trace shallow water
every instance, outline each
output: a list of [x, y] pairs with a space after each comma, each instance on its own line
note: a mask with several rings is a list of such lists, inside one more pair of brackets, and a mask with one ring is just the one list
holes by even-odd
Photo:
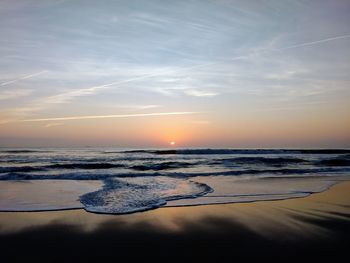
[[2, 148], [0, 152], [0, 211], [30, 211], [68, 209], [82, 207], [91, 212], [118, 214], [128, 213], [152, 209], [163, 206], [180, 206], [282, 199], [301, 197], [324, 190], [336, 182], [349, 179], [350, 172], [350, 150], [257, 150], [207, 149], [149, 150], [127, 150], [99, 148], [67, 149], [8, 149]]

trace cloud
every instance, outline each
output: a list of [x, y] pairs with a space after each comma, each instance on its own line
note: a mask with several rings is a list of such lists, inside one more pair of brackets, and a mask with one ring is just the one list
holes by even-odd
[[189, 89], [191, 90], [186, 90], [183, 92], [187, 95], [198, 97], [211, 97], [219, 95], [219, 93], [215, 92], [207, 91], [196, 89]]
[[49, 96], [51, 97], [46, 98], [45, 103], [65, 103], [69, 102], [76, 97], [77, 97], [96, 94], [98, 91], [112, 87], [116, 87], [135, 81], [162, 75], [170, 72], [174, 72], [171, 70], [163, 70], [150, 74], [146, 74], [139, 76], [134, 77], [124, 80], [111, 82], [107, 84], [81, 89], [76, 90], [62, 93], [57, 95]]
[[161, 112], [159, 113], [154, 113], [134, 114], [129, 114], [109, 115], [102, 115], [82, 116], [72, 116], [64, 117], [48, 118], [28, 119], [18, 121], [20, 122], [37, 122], [54, 121], [58, 121], [77, 120], [96, 119], [117, 118], [124, 118], [143, 117], [162, 116], [183, 115], [187, 115], [198, 114], [202, 112]]
[[[159, 68], [152, 73], [149, 73], [119, 81], [115, 81], [107, 84], [81, 89], [70, 91], [60, 94], [48, 97], [44, 103], [66, 103], [77, 97], [84, 96], [93, 95], [104, 89], [112, 87], [117, 87], [129, 83], [154, 77], [165, 76], [169, 75], [172, 76], [176, 76], [176, 73], [187, 72], [221, 64], [238, 60], [253, 58], [257, 55], [266, 55], [271, 54], [271, 52], [281, 51], [298, 48], [306, 46], [322, 44], [323, 43], [348, 38], [350, 38], [350, 34], [346, 35], [342, 35], [318, 40], [310, 42], [306, 42], [294, 45], [273, 49], [262, 49], [257, 51], [249, 52], [246, 54], [211, 62], [198, 64], [191, 66], [166, 69]], [[209, 91], [205, 91], [190, 88], [190, 89], [184, 91], [183, 93], [189, 96], [202, 97], [209, 97], [218, 95], [218, 92]], [[157, 90], [162, 93], [168, 95], [172, 93], [165, 87], [165, 91]], [[44, 72], [33, 74], [20, 79], [22, 79], [35, 76]], [[294, 74], [288, 74], [289, 77]]]
[[0, 100], [4, 100], [13, 99], [20, 97], [26, 96], [32, 93], [32, 90], [21, 90], [19, 89], [17, 90], [1, 91], [0, 96]]
[[13, 80], [1, 83], [0, 86], [5, 86], [22, 80], [31, 78], [36, 77], [43, 74], [49, 72], [46, 70], [42, 71], [40, 71], [40, 72], [24, 76]]
[[49, 128], [59, 126], [64, 125], [64, 123], [49, 123], [44, 126], [45, 128]]
[[[258, 74], [249, 80], [248, 72], [241, 72], [241, 65], [229, 63], [233, 61], [246, 61], [249, 59], [256, 59], [256, 54], [269, 58], [269, 56], [277, 51], [282, 51], [312, 45], [318, 45], [326, 42], [349, 38], [350, 35], [341, 35], [334, 37], [326, 38], [310, 42], [306, 42], [298, 44], [275, 49], [262, 49], [259, 51], [247, 52], [247, 54], [200, 64], [184, 67], [149, 67], [133, 68], [127, 67], [127, 71], [123, 68], [115, 68], [109, 72], [111, 78], [114, 72], [116, 72], [127, 79], [110, 82], [106, 84], [94, 86], [82, 89], [72, 90], [58, 94], [38, 99], [33, 103], [24, 108], [19, 109], [19, 111], [27, 113], [48, 108], [52, 104], [67, 103], [80, 96], [87, 96], [96, 94], [101, 91], [112, 87], [116, 87], [132, 83], [134, 84], [126, 86], [129, 89], [139, 86], [143, 88], [146, 84], [152, 90], [164, 95], [171, 95], [182, 94], [199, 98], [211, 97], [221, 94], [217, 87], [233, 87], [226, 91], [230, 92], [234, 87], [235, 91], [239, 87], [243, 85], [247, 87], [241, 91], [247, 94], [253, 90], [251, 85], [255, 86], [254, 79], [259, 79]], [[293, 70], [284, 73], [274, 74], [267, 74], [268, 78], [277, 80], [292, 79], [301, 72]], [[214, 79], [217, 84], [215, 90], [211, 88], [213, 81], [212, 74], [227, 74], [228, 71], [231, 75], [233, 71], [236, 73], [228, 77], [225, 84], [224, 78]], [[48, 71], [42, 71], [37, 73], [28, 75], [12, 81], [13, 82], [34, 77], [43, 74]], [[17, 94], [4, 93], [3, 98], [14, 98], [17, 96], [25, 96], [23, 91]], [[141, 80], [155, 81], [159, 83], [136, 83]], [[11, 82], [6, 82], [1, 85], [7, 85]], [[263, 86], [263, 83], [255, 83], [258, 84]], [[142, 75], [141, 72], [148, 72]]]
[[125, 104], [121, 105], [117, 105], [116, 108], [119, 108], [129, 110], [139, 110], [152, 109], [162, 107], [161, 105], [156, 105], [152, 104], [148, 105], [144, 105], [128, 104]]
[[350, 34], [345, 34], [347, 35], [341, 35], [333, 37], [331, 37], [314, 41], [302, 43], [294, 45], [284, 47], [276, 49], [277, 51], [281, 51], [285, 50], [298, 48], [308, 46], [316, 45], [331, 41], [343, 39], [350, 38]]
[[[44, 104], [51, 104], [68, 103], [76, 97], [93, 95], [105, 89], [116, 87], [141, 80], [149, 79], [155, 77], [164, 76], [176, 81], [181, 81], [181, 73], [185, 73], [190, 74], [190, 70], [197, 70], [204, 68], [238, 60], [242, 60], [252, 58], [259, 54], [262, 55], [266, 55], [271, 54], [271, 52], [281, 51], [304, 47], [304, 46], [317, 45], [327, 42], [348, 38], [350, 38], [350, 34], [347, 34], [318, 40], [274, 49], [263, 49], [258, 51], [254, 51], [245, 55], [234, 56], [234, 57], [206, 63], [203, 63], [187, 67], [165, 68], [166, 69], [159, 68], [150, 73], [132, 77], [119, 81], [115, 81], [105, 84], [66, 92], [45, 98], [41, 103], [43, 103], [40, 108], [44, 108]], [[194, 83], [194, 87], [186, 88], [175, 88], [163, 87], [154, 89], [164, 95], [172, 95], [177, 92], [190, 96], [199, 97], [210, 97], [219, 95], [219, 92], [213, 91], [202, 90], [195, 88], [196, 84]], [[32, 74], [13, 80], [1, 83], [0, 86], [8, 85], [18, 81], [38, 76], [47, 72], [48, 71], [40, 71], [40, 72]], [[22, 91], [20, 92], [6, 93], [0, 96], [0, 99], [10, 98], [14, 98], [18, 96], [26, 96], [23, 94], [29, 94]], [[271, 78], [280, 79], [293, 77], [294, 72], [286, 72], [285, 76], [280, 74], [277, 76], [272, 74], [268, 76]], [[34, 111], [37, 107], [33, 107]]]

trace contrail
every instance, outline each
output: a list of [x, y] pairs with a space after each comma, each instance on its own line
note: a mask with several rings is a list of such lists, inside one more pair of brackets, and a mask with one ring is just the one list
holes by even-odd
[[68, 101], [75, 97], [81, 96], [84, 95], [88, 95], [93, 94], [98, 90], [107, 88], [111, 86], [116, 86], [135, 81], [155, 76], [158, 76], [164, 74], [170, 73], [170, 71], [167, 71], [167, 72], [148, 74], [143, 75], [125, 80], [121, 81], [117, 81], [102, 85], [98, 86], [93, 86], [93, 87], [76, 90], [73, 91], [60, 94], [51, 96], [47, 98], [47, 101], [54, 103], [63, 103]]
[[47, 70], [43, 70], [45, 71], [40, 71], [40, 72], [24, 76], [20, 78], [13, 80], [1, 83], [0, 86], [3, 86], [11, 84], [19, 81], [22, 80], [30, 78], [43, 74], [47, 72]]
[[[198, 68], [205, 67], [222, 63], [222, 61], [218, 62], [214, 62], [206, 63], [178, 69], [172, 69], [154, 73], [150, 74], [146, 74], [128, 79], [120, 81], [116, 81], [106, 84], [98, 86], [92, 86], [94, 87], [80, 89], [56, 95], [51, 96], [47, 98], [46, 102], [53, 103], [64, 103], [71, 100], [72, 98], [81, 96], [94, 94], [98, 90], [108, 88], [112, 86], [116, 87], [127, 83], [139, 80], [165, 75], [170, 73], [174, 73]], [[244, 55], [235, 57], [229, 59], [230, 61], [242, 59], [249, 57], [251, 55]]]
[[[48, 98], [48, 101], [55, 103], [60, 103], [68, 101], [73, 98], [78, 96], [94, 94], [98, 90], [111, 87], [112, 86], [117, 86], [125, 84], [131, 82], [135, 81], [149, 78], [164, 75], [171, 73], [195, 69], [210, 66], [216, 65], [222, 63], [224, 61], [215, 62], [201, 64], [183, 68], [164, 71], [162, 72], [158, 72], [151, 74], [147, 74], [125, 80], [121, 81], [117, 81], [102, 85], [78, 90], [52, 96]], [[232, 61], [236, 60], [249, 58], [253, 54], [259, 53], [281, 51], [319, 44], [340, 39], [350, 38], [350, 34], [346, 34], [348, 35], [344, 35], [333, 37], [327, 38], [315, 41], [302, 43], [275, 49], [265, 49], [258, 52], [254, 52], [250, 54], [238, 56], [224, 60], [225, 61]]]
[[327, 38], [315, 41], [309, 42], [307, 42], [290, 46], [284, 47], [278, 49], [276, 50], [281, 51], [291, 49], [307, 46], [318, 44], [335, 40], [341, 39], [350, 38], [350, 34], [348, 34], [346, 35], [339, 36], [328, 38]]
[[93, 119], [117, 118], [122, 118], [141, 117], [160, 116], [179, 115], [183, 115], [198, 114], [202, 112], [161, 112], [159, 113], [154, 113], [134, 114], [114, 115], [103, 115], [83, 116], [72, 116], [64, 117], [50, 118], [32, 119], [18, 120], [21, 122], [36, 122], [55, 121], [78, 120]]
[[[46, 99], [46, 102], [51, 103], [60, 103], [68, 101], [73, 98], [78, 96], [94, 94], [98, 90], [111, 87], [112, 86], [116, 86], [135, 81], [152, 77], [159, 76], [170, 73], [189, 70], [199, 68], [215, 65], [222, 63], [223, 61], [217, 61], [215, 62], [205, 63], [188, 67], [178, 69], [166, 70], [162, 72], [158, 72], [151, 74], [147, 74], [121, 81], [117, 81], [102, 85], [73, 91], [51, 96]], [[342, 39], [350, 38], [350, 33], [345, 35], [331, 37], [310, 42], [306, 42], [274, 49], [265, 49], [257, 52], [253, 52], [249, 54], [234, 57], [224, 60], [225, 61], [231, 61], [249, 58], [252, 55], [258, 53], [265, 53], [288, 50], [302, 47], [320, 44], [331, 41]], [[174, 113], [153, 113], [145, 114], [123, 115], [116, 115], [94, 116], [80, 116], [57, 118], [36, 119], [20, 120], [19, 121], [33, 122], [36, 121], [64, 120], [90, 119], [107, 118], [123, 118], [130, 117], [153, 116], [172, 115], [189, 114], [193, 114], [196, 112], [176, 112]], [[0, 84], [0, 86], [4, 86], [21, 80], [26, 79], [37, 76], [43, 74], [48, 71], [42, 71], [37, 73], [25, 76], [18, 79], [6, 82]]]
[[[161, 75], [173, 72], [187, 70], [204, 67], [221, 63], [222, 62], [211, 62], [213, 63], [208, 63], [192, 66], [177, 70], [172, 70], [161, 72], [162, 73], [156, 72], [158, 73], [144, 75], [126, 80], [122, 81], [118, 81], [103, 85], [84, 89], [82, 89], [51, 97], [54, 98], [62, 96], [67, 95], [67, 99], [77, 96], [85, 94], [91, 94], [96, 90], [105, 88], [130, 82], [143, 79]], [[327, 38], [310, 42], [307, 42], [289, 46], [275, 49], [271, 51], [281, 51], [291, 49], [323, 43], [340, 39], [350, 38], [350, 34], [346, 34], [348, 35], [344, 35], [333, 37]], [[46, 70], [37, 73], [28, 75], [17, 79], [1, 83], [0, 86], [3, 86], [14, 83], [21, 80], [30, 78], [46, 73]], [[250, 55], [244, 55], [228, 59], [229, 61], [247, 58]], [[263, 50], [266, 52], [267, 50]]]

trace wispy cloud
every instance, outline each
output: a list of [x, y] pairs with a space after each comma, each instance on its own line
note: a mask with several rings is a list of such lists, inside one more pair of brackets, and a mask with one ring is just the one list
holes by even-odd
[[[100, 85], [69, 91], [39, 99], [24, 108], [18, 110], [27, 114], [31, 112], [46, 109], [52, 104], [67, 103], [78, 97], [93, 95], [107, 89], [121, 87], [127, 84], [156, 77], [156, 80], [163, 80], [158, 77], [164, 77], [163, 81], [157, 85], [151, 86], [150, 90], [155, 91], [163, 95], [171, 96], [177, 94], [182, 94], [194, 97], [212, 97], [222, 94], [216, 88], [211, 90], [210, 86], [206, 87], [202, 86], [209, 84], [207, 72], [212, 73], [219, 68], [219, 65], [225, 65], [233, 61], [242, 61], [250, 59], [254, 59], [257, 54], [267, 56], [276, 52], [312, 45], [319, 45], [326, 42], [339, 40], [349, 38], [350, 34], [327, 38], [310, 42], [306, 42], [275, 49], [264, 49], [225, 59], [216, 60], [211, 62], [203, 63], [186, 67], [166, 67], [148, 68], [146, 74], [138, 75], [122, 80], [110, 82], [106, 84]], [[285, 75], [268, 74], [269, 79], [276, 79], [281, 80], [284, 78], [291, 78], [297, 73], [294, 71], [288, 71]], [[0, 85], [6, 85], [17, 81], [34, 77], [43, 74], [48, 71], [42, 71], [37, 73], [25, 76], [12, 81], [3, 83]], [[17, 96], [24, 96], [25, 92], [15, 93], [4, 93], [2, 99], [7, 98], [14, 98]], [[245, 77], [247, 73], [236, 76], [235, 79]], [[228, 83], [232, 86], [243, 85], [238, 83]], [[140, 74], [141, 69], [131, 74]], [[189, 85], [180, 82], [194, 82]], [[192, 78], [188, 78], [191, 74], [195, 74]], [[167, 79], [171, 81], [167, 84], [165, 83]], [[246, 94], [251, 91], [245, 90]], [[124, 86], [129, 89], [131, 86]], [[198, 70], [203, 68], [203, 72]], [[139, 85], [145, 85], [145, 83]], [[166, 85], [171, 85], [170, 87]]]
[[[305, 47], [303, 46], [318, 45], [326, 42], [333, 41], [348, 38], [350, 38], [350, 34], [322, 39], [310, 42], [306, 42], [294, 45], [287, 46], [275, 49], [262, 49], [258, 51], [254, 50], [255, 51], [249, 53], [224, 59], [217, 60], [212, 62], [203, 63], [187, 67], [180, 67], [168, 69], [158, 69], [151, 73], [133, 77], [120, 81], [116, 81], [112, 82], [102, 85], [70, 91], [55, 95], [46, 98], [45, 103], [68, 103], [73, 99], [77, 97], [84, 96], [93, 95], [105, 89], [113, 87], [115, 88], [122, 85], [141, 80], [162, 76], [173, 75], [177, 73], [183, 72], [187, 72], [191, 70], [197, 70], [201, 68], [204, 68], [238, 60], [243, 60], [253, 58], [259, 54], [263, 55], [267, 55], [271, 52], [281, 51], [298, 48]], [[195, 89], [191, 88], [182, 92], [188, 96], [203, 97], [207, 97], [219, 95], [219, 92], [201, 90], [199, 87]], [[164, 92], [158, 89], [161, 93], [169, 95], [166, 87]], [[26, 78], [34, 76], [40, 74], [38, 73], [30, 76], [24, 77]]]
[[324, 101], [315, 101], [311, 102], [307, 102], [294, 104], [286, 104], [279, 106], [271, 107], [269, 106], [257, 109], [251, 110], [255, 112], [268, 111], [303, 111], [308, 108], [308, 109], [312, 109], [321, 107], [325, 105], [330, 102]]
[[36, 77], [43, 74], [48, 72], [47, 70], [43, 70], [45, 71], [41, 71], [33, 74], [28, 75], [12, 80], [1, 83], [0, 82], [0, 86], [5, 86], [19, 81], [31, 78]]
[[314, 41], [302, 43], [294, 45], [284, 47], [276, 49], [279, 51], [281, 51], [285, 50], [298, 48], [308, 46], [316, 45], [321, 44], [327, 42], [343, 39], [350, 38], [350, 34], [345, 34], [347, 35], [343, 35], [332, 37], [327, 38]]
[[144, 105], [128, 104], [124, 104], [122, 105], [117, 105], [116, 108], [118, 108], [128, 110], [139, 110], [152, 109], [161, 107], [161, 105], [149, 104], [151, 105]]
[[139, 76], [134, 77], [124, 80], [111, 82], [107, 84], [80, 89], [63, 93], [46, 98], [46, 103], [65, 103], [69, 102], [76, 97], [77, 97], [96, 94], [99, 91], [113, 86], [114, 88], [134, 81], [141, 80], [166, 74], [170, 72], [173, 72], [173, 70], [161, 70], [163, 71], [158, 71], [155, 73], [150, 74], [146, 74]]
[[59, 126], [65, 125], [64, 124], [64, 123], [49, 123], [47, 124], [43, 127], [48, 128]]
[[1, 91], [0, 96], [0, 100], [4, 100], [13, 99], [20, 97], [26, 96], [32, 93], [32, 90], [23, 90], [17, 89], [19, 90], [15, 90]]
[[187, 95], [198, 97], [211, 97], [219, 95], [219, 93], [218, 92], [214, 92], [208, 91], [197, 89], [189, 89], [191, 90], [186, 90], [183, 92]]
[[96, 119], [117, 118], [124, 118], [143, 117], [162, 116], [183, 115], [190, 115], [202, 113], [203, 112], [161, 112], [157, 113], [153, 113], [135, 114], [129, 114], [109, 115], [100, 115], [80, 116], [56, 117], [57, 118], [48, 118], [30, 119], [20, 120], [20, 122], [36, 122], [57, 121], [62, 121], [77, 120]]

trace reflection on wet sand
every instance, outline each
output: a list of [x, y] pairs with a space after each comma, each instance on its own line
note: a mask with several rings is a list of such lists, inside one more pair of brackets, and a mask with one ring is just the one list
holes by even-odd
[[268, 201], [238, 204], [213, 205], [189, 207], [167, 207], [145, 212], [118, 216], [94, 214], [88, 213], [81, 209], [77, 210], [44, 212], [20, 212], [10, 213], [4, 212], [0, 213], [0, 233], [3, 234], [24, 231], [29, 228], [58, 224], [70, 226], [79, 227], [82, 231], [91, 232], [98, 229], [105, 224], [117, 229], [121, 226], [130, 228], [141, 223], [147, 223], [147, 225], [160, 231], [173, 232], [181, 232], [186, 231], [185, 226], [192, 224], [197, 226], [209, 219], [217, 219], [230, 221], [238, 223], [249, 229], [262, 235], [271, 237], [279, 234], [288, 232], [291, 235], [324, 236], [330, 231], [314, 222], [323, 219], [347, 219], [350, 215], [350, 193], [346, 190], [350, 188], [350, 181], [333, 186], [330, 190], [304, 198], [294, 199], [279, 201]]
[[[224, 260], [235, 258], [269, 258], [272, 252], [275, 258], [307, 256], [314, 258], [323, 257], [339, 257], [346, 252], [346, 247], [349, 242], [350, 216], [350, 182], [344, 182], [334, 186], [328, 191], [302, 198], [279, 201], [265, 201], [252, 203], [185, 207], [167, 207], [140, 213], [118, 216], [93, 214], [80, 210], [49, 212], [18, 212], [0, 213], [0, 244], [3, 258], [16, 259], [44, 259], [48, 257], [54, 262], [67, 262], [76, 260], [97, 261], [111, 256], [119, 259], [164, 261], [170, 257], [176, 260], [190, 259], [203, 261]], [[19, 248], [22, 253], [17, 253]]]

